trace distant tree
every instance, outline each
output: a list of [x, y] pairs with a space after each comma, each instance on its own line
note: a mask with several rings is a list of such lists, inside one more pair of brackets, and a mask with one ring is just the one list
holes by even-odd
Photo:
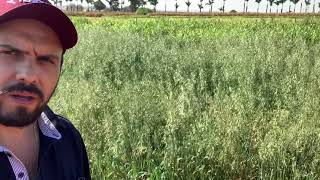
[[301, 0], [300, 7], [300, 13], [302, 13], [302, 9], [303, 3]]
[[58, 4], [58, 0], [53, 0], [54, 7], [55, 6], [59, 5]]
[[165, 0], [165, 12], [167, 12], [167, 0]]
[[275, 3], [277, 7], [277, 11], [275, 12], [279, 13], [279, 9], [280, 1], [276, 1], [273, 3]]
[[200, 13], [201, 13], [203, 8], [204, 8], [202, 2], [203, 4], [203, 0], [200, 0], [200, 3], [198, 5]]
[[[70, 10], [69, 7], [69, 5], [67, 5], [66, 8], [67, 11]], [[69, 0], [65, 0], [67, 3]], [[70, 2], [71, 2], [72, 1], [70, 1]]]
[[[64, 0], [67, 2], [68, 2], [68, 0]], [[68, 10], [68, 9], [67, 8], [67, 10]]]
[[213, 8], [214, 0], [208, 0], [208, 3], [205, 4], [210, 6], [210, 13], [212, 13]]
[[268, 0], [269, 2], [269, 7], [270, 5], [269, 9], [270, 8], [269, 10], [270, 14], [272, 12], [272, 8], [273, 4], [275, 1], [276, 0]]
[[175, 7], [175, 12], [177, 12], [179, 5], [177, 2], [177, 0], [176, 0]]
[[140, 0], [140, 6], [138, 7], [144, 7], [145, 4], [146, 6], [146, 1], [144, 0]]
[[[293, 3], [289, 3], [289, 11], [288, 9], [289, 13], [291, 13], [291, 4]], [[291, 1], [290, 0], [290, 2], [291, 2]]]
[[76, 5], [72, 3], [68, 5], [67, 8], [68, 10], [75, 11], [76, 9]]
[[140, 7], [145, 5], [145, 1], [143, 0], [128, 0], [130, 3], [130, 8], [132, 12], [134, 12]]
[[290, 0], [290, 3], [291, 1], [294, 5], [294, 12], [296, 12], [296, 7], [297, 3], [301, 0]]
[[[87, 4], [89, 4], [89, 8], [90, 7], [94, 6], [94, 1], [92, 0], [86, 0]], [[90, 8], [87, 9], [90, 11]], [[73, 0], [69, 0], [71, 1]], [[68, 0], [66, 0], [66, 1], [67, 1]], [[91, 10], [92, 10], [92, 9], [91, 8]]]
[[224, 13], [225, 11], [225, 4], [226, 0], [223, 0], [222, 12]]
[[313, 5], [313, 11], [311, 12], [315, 13], [316, 0], [314, 0]]
[[274, 2], [277, 6], [277, 13], [279, 13], [279, 10], [278, 9], [280, 4], [281, 4], [281, 8], [280, 12], [283, 13], [284, 3], [287, 1], [285, 0], [276, 0], [278, 1]]
[[320, 12], [320, 3], [318, 3], [318, 9], [319, 7], [318, 12], [319, 14]]
[[149, 3], [153, 6], [154, 6], [154, 11], [156, 11], [156, 7], [158, 3], [158, 0], [148, 0]]
[[187, 12], [189, 12], [189, 8], [191, 4], [190, 0], [186, 1], [188, 2], [185, 2], [187, 6]]
[[244, 0], [243, 8], [243, 12], [248, 12], [248, 4], [249, 0]]
[[[77, 11], [82, 11], [83, 10], [82, 3], [83, 3], [83, 0], [80, 0], [80, 5], [77, 3], [77, 5], [76, 5], [76, 9]], [[59, 1], [58, 1], [59, 2]], [[78, 2], [78, 1], [77, 2]]]
[[202, 4], [198, 4], [199, 10], [201, 14], [203, 8], [204, 8]]
[[246, 10], [246, 2], [248, 2], [248, 0], [243, 0], [243, 8], [242, 12], [245, 12]]
[[106, 7], [106, 5], [105, 4], [100, 1], [102, 0], [99, 0], [93, 3], [96, 10], [100, 11], [105, 9]]
[[309, 7], [311, 3], [311, 0], [305, 0], [305, 6], [306, 4], [305, 13], [309, 12], [308, 11]]
[[258, 14], [259, 10], [259, 7], [262, 0], [255, 0], [256, 3], [258, 3], [257, 12]]
[[111, 11], [118, 11], [119, 9], [119, 4], [120, 6], [119, 0], [106, 0], [108, 3], [110, 7]]
[[124, 0], [121, 0], [120, 3], [120, 11], [124, 10], [123, 9], [124, 4]]
[[288, 0], [279, 0], [281, 4], [281, 13], [283, 13], [284, 5], [284, 3]]

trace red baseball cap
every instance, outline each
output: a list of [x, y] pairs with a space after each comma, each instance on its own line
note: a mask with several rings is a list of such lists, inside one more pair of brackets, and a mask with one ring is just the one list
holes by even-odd
[[0, 24], [6, 22], [10, 20], [19, 19], [32, 19], [37, 20], [45, 24], [53, 29], [57, 34], [62, 44], [64, 50], [71, 48], [76, 44], [78, 39], [77, 32], [73, 24], [69, 18], [59, 9], [54, 6], [47, 0], [0, 0]]

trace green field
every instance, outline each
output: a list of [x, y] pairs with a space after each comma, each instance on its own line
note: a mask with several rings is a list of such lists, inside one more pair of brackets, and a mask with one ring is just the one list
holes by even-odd
[[51, 102], [51, 107], [57, 112], [70, 118], [83, 135], [89, 153], [93, 179], [259, 179], [320, 179], [320, 18], [293, 19], [289, 18], [262, 19], [256, 18], [223, 17], [219, 18], [173, 18], [159, 17], [155, 18], [109, 17], [91, 19], [74, 17], [79, 33], [80, 43], [67, 54], [57, 93]]

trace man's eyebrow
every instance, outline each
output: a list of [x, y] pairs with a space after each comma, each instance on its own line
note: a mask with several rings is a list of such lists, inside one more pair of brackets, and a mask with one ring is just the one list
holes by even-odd
[[[7, 44], [0, 44], [0, 47], [6, 48], [14, 51], [20, 52], [24, 54], [31, 54], [27, 52], [12, 46]], [[59, 59], [61, 58], [57, 55], [53, 54], [48, 54], [38, 55], [38, 52], [37, 55], [39, 57], [46, 57], [56, 59], [60, 60]]]
[[14, 51], [26, 53], [25, 51], [19, 49], [7, 44], [0, 44], [0, 47], [6, 48]]
[[60, 60], [59, 59], [61, 58], [57, 55], [53, 54], [46, 54], [42, 55], [39, 55], [38, 58], [40, 57], [44, 58], [42, 57], [49, 58]]

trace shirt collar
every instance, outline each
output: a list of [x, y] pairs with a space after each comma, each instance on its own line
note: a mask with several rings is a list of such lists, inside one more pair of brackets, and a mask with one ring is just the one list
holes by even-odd
[[[48, 117], [43, 111], [40, 116], [37, 120], [38, 125], [40, 130], [42, 134], [48, 137], [58, 140], [62, 138], [62, 136], [59, 132], [55, 127]], [[9, 150], [7, 148], [0, 145], [0, 152], [8, 152]]]
[[9, 150], [5, 147], [0, 145], [0, 152], [8, 152]]
[[46, 115], [43, 111], [37, 121], [38, 123], [38, 125], [43, 135], [47, 136], [48, 137], [53, 138], [58, 140], [62, 138], [62, 136], [58, 130], [56, 129], [54, 125], [50, 120], [47, 115]]
[[[40, 116], [37, 120], [39, 128], [42, 134], [45, 136], [58, 140], [62, 138], [62, 135], [60, 133], [53, 124], [48, 117], [43, 111]], [[5, 147], [0, 145], [0, 152], [11, 152]]]

